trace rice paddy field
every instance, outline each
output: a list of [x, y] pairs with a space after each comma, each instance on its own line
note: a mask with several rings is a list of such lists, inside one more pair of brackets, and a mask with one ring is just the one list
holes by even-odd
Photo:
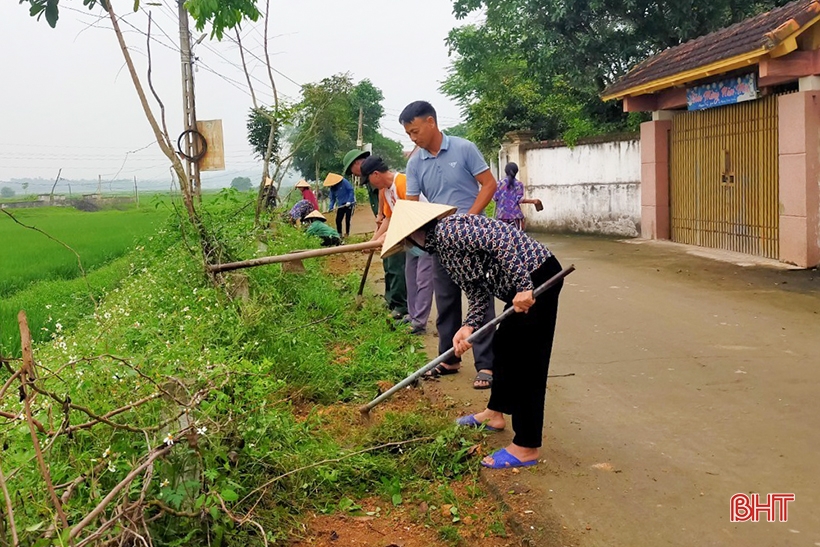
[[[26, 309], [34, 338], [44, 338], [59, 323], [61, 328], [93, 308], [92, 296], [112, 287], [128, 274], [128, 266], [122, 259], [144, 238], [150, 237], [169, 217], [168, 207], [148, 205], [139, 208], [85, 212], [70, 208], [17, 209], [11, 212], [18, 221], [37, 230], [24, 227], [5, 214], [0, 212], [0, 353], [15, 355], [19, 350], [19, 344], [16, 315], [20, 309]], [[82, 278], [76, 255], [46, 234], [64, 243], [78, 253], [88, 278]]]

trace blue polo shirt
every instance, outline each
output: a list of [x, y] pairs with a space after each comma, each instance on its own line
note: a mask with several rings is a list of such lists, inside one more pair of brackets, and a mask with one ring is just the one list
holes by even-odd
[[457, 213], [467, 213], [474, 203], [481, 188], [475, 177], [489, 168], [475, 144], [467, 140], [443, 134], [441, 149], [436, 157], [422, 148], [410, 158], [406, 169], [407, 179], [407, 195], [412, 196], [424, 195], [430, 202], [458, 207]]

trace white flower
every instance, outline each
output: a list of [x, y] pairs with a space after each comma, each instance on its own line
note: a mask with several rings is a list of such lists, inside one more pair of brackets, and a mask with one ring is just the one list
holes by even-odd
[[109, 472], [116, 472], [117, 469], [113, 463], [114, 462], [109, 462], [108, 469]]
[[173, 446], [174, 442], [174, 439], [172, 434], [170, 433], [168, 433], [164, 441], [164, 443], [168, 446]]
[[205, 426], [196, 429], [196, 433], [199, 435], [204, 435], [207, 431], [207, 427]]
[[164, 488], [169, 486], [169, 480], [167, 479], [163, 479], [160, 484], [160, 488]]
[[111, 452], [111, 450], [110, 445], [104, 452], [102, 456], [103, 459], [108, 458]]
[[55, 328], [57, 332], [61, 332], [63, 328], [62, 324], [58, 322], [55, 324]]
[[49, 310], [53, 307], [51, 306], [53, 305], [49, 304], [45, 306], [47, 310]]
[[106, 319], [110, 319], [111, 318], [111, 314], [109, 312], [105, 312], [104, 314], [104, 318]]

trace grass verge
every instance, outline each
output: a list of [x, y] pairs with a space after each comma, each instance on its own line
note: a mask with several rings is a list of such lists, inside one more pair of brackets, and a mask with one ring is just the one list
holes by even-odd
[[[361, 311], [354, 307], [357, 275], [326, 275], [322, 259], [306, 261], [307, 273], [292, 274], [275, 265], [247, 270], [225, 279], [230, 292], [247, 292], [247, 298], [232, 299], [204, 278], [198, 257], [188, 251], [177, 233], [165, 229], [127, 258], [127, 278], [107, 293], [98, 307], [68, 327], [56, 328], [35, 348], [38, 367], [33, 415], [43, 429], [37, 435], [53, 482], [66, 499], [63, 508], [71, 525], [66, 529], [56, 517], [34, 453], [24, 406], [13, 389], [0, 400], [0, 440], [4, 446], [2, 465], [10, 490], [15, 491], [14, 512], [24, 544], [42, 544], [52, 526], [60, 539], [108, 496], [110, 501], [75, 537], [81, 542], [119, 537], [127, 533], [149, 534], [158, 545], [261, 545], [267, 542], [285, 545], [308, 514], [361, 511], [362, 500], [377, 498], [395, 507], [409, 502], [452, 507], [445, 521], [420, 514], [434, 526], [457, 527], [459, 497], [450, 495], [447, 484], [474, 471], [476, 462], [468, 459], [479, 434], [456, 429], [447, 414], [410, 389], [377, 410], [371, 424], [360, 424], [356, 406], [426, 361], [416, 338], [388, 326], [380, 299], [370, 298]], [[253, 230], [252, 207], [226, 200], [213, 206], [206, 215], [217, 236], [236, 258], [257, 255], [260, 238], [270, 255], [318, 245], [299, 230], [279, 223], [262, 234]], [[442, 528], [439, 535], [452, 543], [460, 542], [451, 528]], [[7, 381], [17, 362], [11, 361], [0, 375], [0, 383]]]

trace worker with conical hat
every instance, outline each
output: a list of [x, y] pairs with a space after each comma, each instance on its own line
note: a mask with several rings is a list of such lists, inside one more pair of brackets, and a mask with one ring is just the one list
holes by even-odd
[[306, 216], [315, 210], [312, 204], [307, 200], [303, 199], [294, 204], [289, 213], [289, 217], [291, 224], [295, 224], [297, 222], [304, 222]]
[[336, 246], [341, 244], [341, 239], [339, 234], [326, 224], [326, 218], [318, 211], [313, 211], [305, 217], [303, 223], [308, 225], [305, 233], [320, 238], [322, 247]]
[[330, 188], [330, 202], [328, 212], [332, 212], [337, 207], [336, 224], [337, 232], [342, 233], [342, 222], [346, 219], [344, 237], [349, 236], [351, 219], [355, 205], [355, 195], [353, 187], [349, 181], [341, 175], [334, 173], [329, 173], [326, 177], [323, 185]]
[[301, 191], [302, 198], [308, 201], [313, 205], [316, 210], [320, 209], [319, 208], [318, 200], [313, 192], [309, 183], [302, 178], [294, 187]]
[[394, 208], [381, 253], [384, 257], [405, 250], [415, 253], [426, 252], [436, 255], [448, 274], [467, 296], [469, 306], [466, 318], [452, 340], [455, 353], [460, 356], [472, 347], [467, 338], [484, 323], [485, 309], [493, 305], [493, 296], [518, 312], [501, 322], [493, 337], [494, 377], [486, 410], [459, 419], [458, 423], [463, 426], [500, 430], [506, 426], [505, 414], [511, 415], [515, 435], [510, 445], [495, 452], [481, 462], [485, 467], [500, 468], [531, 466], [537, 463], [542, 442], [546, 385], [556, 323], [560, 282], [534, 299], [533, 290], [561, 271], [561, 266], [549, 249], [513, 226], [481, 215], [463, 214], [452, 215], [458, 208], [447, 205], [399, 200]]

